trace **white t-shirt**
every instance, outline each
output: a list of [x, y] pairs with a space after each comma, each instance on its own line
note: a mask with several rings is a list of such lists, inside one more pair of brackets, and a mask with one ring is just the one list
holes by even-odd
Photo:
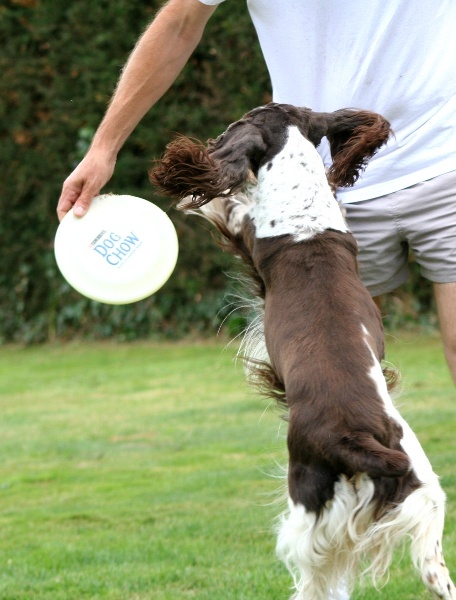
[[[347, 107], [373, 110], [383, 115], [391, 122], [395, 135], [375, 156], [355, 186], [338, 194], [343, 202], [354, 202], [384, 195], [456, 169], [456, 0], [246, 0], [271, 77], [274, 101], [308, 107], [316, 111], [331, 111]], [[331, 163], [327, 144], [323, 142], [319, 149], [326, 163]], [[199, 0], [206, 4], [218, 4], [225, 0]]]

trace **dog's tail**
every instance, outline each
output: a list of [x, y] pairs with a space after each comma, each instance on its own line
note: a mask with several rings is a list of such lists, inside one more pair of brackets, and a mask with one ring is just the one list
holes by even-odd
[[339, 444], [336, 451], [339, 458], [351, 472], [365, 472], [372, 478], [385, 477], [394, 478], [401, 477], [407, 474], [412, 468], [409, 458], [401, 448], [393, 449], [385, 446], [370, 433], [361, 431], [359, 432], [353, 432], [349, 435], [344, 436]]

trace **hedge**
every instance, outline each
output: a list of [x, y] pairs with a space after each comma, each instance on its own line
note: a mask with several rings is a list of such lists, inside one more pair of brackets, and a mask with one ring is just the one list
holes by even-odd
[[[173, 87], [136, 129], [120, 154], [115, 174], [105, 191], [136, 195], [150, 200], [169, 211], [178, 232], [181, 250], [177, 268], [164, 288], [149, 299], [123, 307], [102, 305], [84, 298], [68, 286], [57, 269], [53, 253], [53, 240], [58, 222], [54, 211], [63, 181], [84, 154], [103, 115], [122, 68], [139, 35], [162, 4], [156, 1], [125, 0], [92, 2], [88, 0], [8, 0], [0, 6], [0, 33], [3, 49], [0, 59], [2, 94], [0, 100], [1, 143], [0, 179], [2, 191], [0, 206], [0, 341], [29, 343], [80, 336], [95, 338], [113, 337], [124, 339], [153, 336], [179, 337], [184, 335], [212, 333], [229, 313], [224, 297], [231, 284], [225, 273], [233, 270], [232, 259], [216, 250], [212, 239], [198, 219], [184, 217], [169, 206], [169, 202], [155, 196], [148, 180], [147, 172], [153, 158], [162, 154], [165, 145], [176, 132], [205, 139], [216, 136], [231, 122], [255, 106], [269, 101], [271, 97], [268, 77], [244, 0], [231, 0], [218, 8], [208, 25], [203, 40]], [[236, 328], [242, 316], [228, 316], [228, 326]]]

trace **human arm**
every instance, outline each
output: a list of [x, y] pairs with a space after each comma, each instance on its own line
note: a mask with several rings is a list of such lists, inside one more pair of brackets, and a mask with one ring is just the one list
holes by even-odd
[[171, 0], [163, 7], [138, 41], [123, 70], [113, 97], [88, 151], [85, 157], [64, 182], [57, 209], [60, 221], [73, 206], [76, 216], [82, 216], [88, 209], [92, 199], [110, 179], [113, 173], [118, 153], [125, 141], [145, 114], [165, 93], [177, 77], [201, 39], [206, 23], [214, 11], [216, 6], [207, 6], [196, 0]]

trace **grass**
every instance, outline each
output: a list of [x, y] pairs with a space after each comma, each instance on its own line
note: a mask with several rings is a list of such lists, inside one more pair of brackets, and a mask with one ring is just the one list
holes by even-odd
[[[278, 472], [277, 463], [284, 463], [285, 428], [276, 409], [245, 387], [241, 367], [233, 364], [234, 350], [217, 342], [188, 344], [75, 345], [26, 348], [0, 347], [0, 522], [0, 599], [5, 600], [21, 599], [200, 600], [284, 600], [289, 597], [290, 578], [275, 556], [272, 524], [282, 505], [276, 503], [282, 483], [270, 475]], [[448, 496], [448, 512], [445, 543], [447, 561], [456, 574], [456, 487], [454, 434], [456, 427], [454, 390], [447, 372], [438, 337], [404, 337], [388, 339], [388, 358], [402, 369], [405, 381], [400, 403], [402, 410], [414, 427], [441, 477]], [[428, 598], [405, 557], [394, 565], [389, 584], [378, 593], [368, 583], [357, 590], [352, 600], [389, 599], [414, 600]]]

